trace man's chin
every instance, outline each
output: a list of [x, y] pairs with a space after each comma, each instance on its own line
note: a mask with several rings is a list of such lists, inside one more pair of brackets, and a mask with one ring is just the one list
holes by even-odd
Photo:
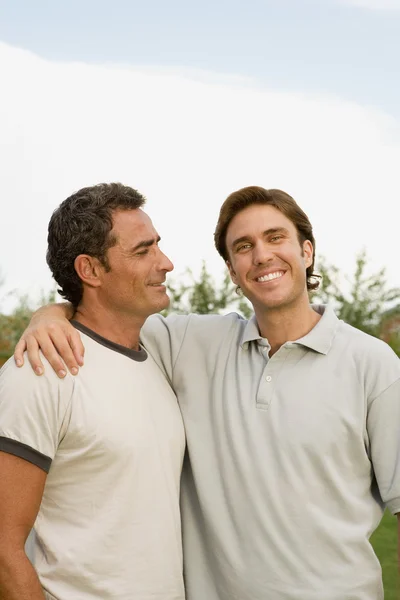
[[278, 310], [285, 307], [290, 303], [290, 299], [287, 297], [282, 295], [266, 294], [265, 296], [248, 298], [252, 305], [254, 309], [256, 308], [263, 310]]
[[170, 298], [169, 298], [166, 293], [165, 296], [159, 299], [159, 302], [157, 303], [157, 307], [155, 311], [156, 312], [160, 312], [166, 309], [170, 306]]
[[153, 302], [149, 302], [146, 307], [143, 311], [143, 315], [146, 319], [152, 315], [159, 313], [168, 308], [170, 304], [170, 299], [166, 294], [163, 298], [159, 298], [155, 302], [153, 297]]

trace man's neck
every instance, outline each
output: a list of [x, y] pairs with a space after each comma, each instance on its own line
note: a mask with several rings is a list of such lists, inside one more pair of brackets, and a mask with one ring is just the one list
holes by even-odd
[[83, 303], [78, 306], [73, 317], [73, 319], [110, 341], [130, 349], [139, 350], [139, 337], [141, 328], [146, 320], [137, 316], [122, 314], [116, 314], [108, 310], [103, 307], [96, 310], [92, 305], [89, 311]]
[[282, 345], [289, 341], [294, 341], [299, 339], [308, 334], [317, 324], [321, 317], [317, 312], [313, 310], [307, 299], [307, 301], [295, 306], [282, 307], [275, 309], [259, 310], [255, 309], [255, 313], [259, 329], [261, 336], [267, 339], [271, 347], [270, 356], [277, 352]]

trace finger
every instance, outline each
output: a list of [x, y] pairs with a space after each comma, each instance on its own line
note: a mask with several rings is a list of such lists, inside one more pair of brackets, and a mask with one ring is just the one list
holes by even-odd
[[66, 319], [61, 322], [55, 322], [50, 324], [47, 329], [47, 333], [51, 338], [54, 345], [63, 360], [72, 374], [74, 375], [78, 374], [79, 366], [83, 366], [84, 347], [81, 340], [79, 332]]
[[30, 364], [32, 368], [37, 375], [42, 375], [44, 371], [43, 363], [40, 358], [39, 351], [39, 346], [37, 341], [32, 335], [26, 335], [26, 346], [28, 358]]
[[76, 375], [79, 370], [79, 366], [74, 354], [73, 350], [70, 344], [69, 338], [66, 337], [64, 331], [60, 331], [51, 335], [51, 340], [53, 344], [55, 349], [59, 356], [65, 364], [72, 375]]
[[18, 367], [19, 367], [23, 366], [24, 362], [24, 358], [23, 356], [26, 349], [26, 342], [24, 338], [21, 338], [18, 342], [15, 348], [14, 355], [14, 359], [17, 366]]
[[[39, 346], [42, 353], [50, 364], [50, 365], [59, 377], [61, 378], [65, 377], [66, 373], [67, 373], [65, 365], [52, 339], [49, 335], [45, 335], [41, 336], [37, 334], [36, 335], [35, 343]], [[33, 360], [40, 360], [40, 356], [34, 349], [32, 353], [33, 357]], [[28, 358], [29, 356], [29, 346], [28, 348]]]
[[73, 352], [75, 358], [77, 362], [82, 367], [84, 363], [84, 357], [85, 349], [78, 331], [74, 329], [74, 330], [69, 336], [69, 343]]

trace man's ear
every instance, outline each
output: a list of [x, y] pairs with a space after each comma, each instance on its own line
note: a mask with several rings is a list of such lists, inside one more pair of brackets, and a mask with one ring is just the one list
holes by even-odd
[[78, 276], [82, 281], [85, 284], [91, 287], [99, 287], [102, 282], [101, 273], [102, 275], [102, 267], [98, 259], [94, 257], [87, 255], [83, 254], [76, 257], [74, 264], [75, 270]]
[[313, 258], [313, 253], [314, 251], [312, 243], [308, 240], [303, 241], [303, 256], [304, 254], [306, 268], [307, 268], [312, 265]]
[[230, 262], [227, 259], [226, 263], [227, 269], [228, 267], [229, 272], [232, 282], [236, 285], [238, 285], [236, 274]]

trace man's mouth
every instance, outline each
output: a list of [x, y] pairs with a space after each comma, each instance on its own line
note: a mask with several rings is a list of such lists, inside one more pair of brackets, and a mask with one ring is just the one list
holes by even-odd
[[266, 282], [278, 279], [282, 277], [285, 273], [284, 271], [278, 270], [265, 275], [261, 276], [257, 278], [256, 279], [257, 282]]

